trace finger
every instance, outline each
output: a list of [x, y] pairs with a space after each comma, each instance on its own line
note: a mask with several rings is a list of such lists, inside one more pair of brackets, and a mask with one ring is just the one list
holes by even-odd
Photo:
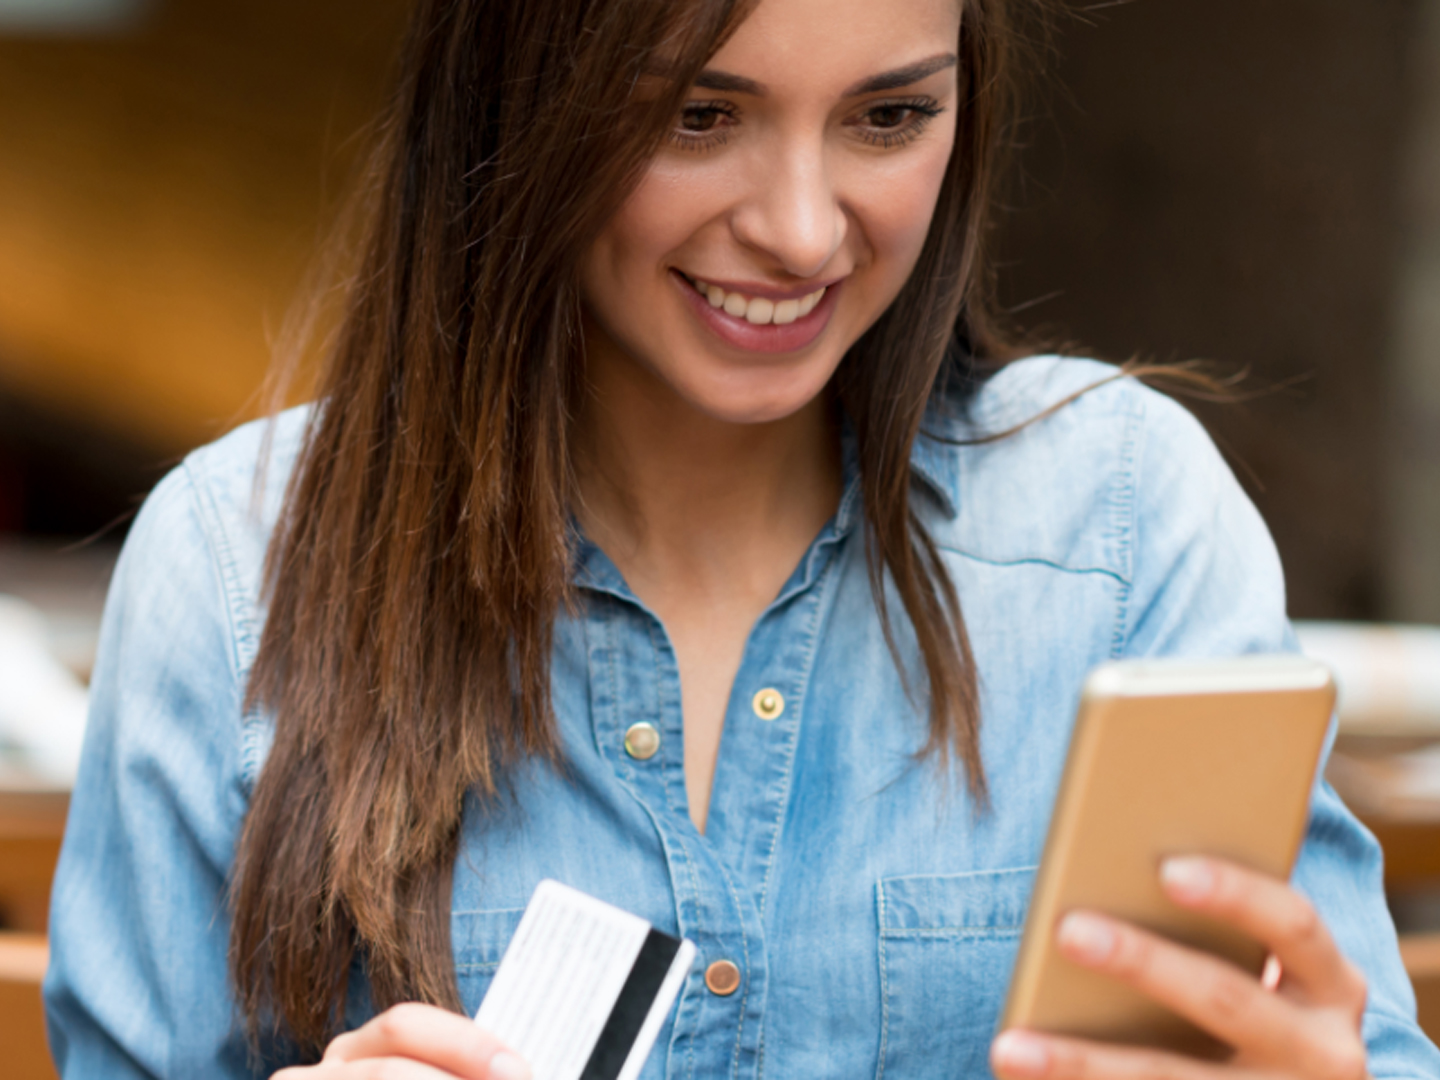
[[327, 1065], [381, 1058], [405, 1058], [432, 1066], [464, 1080], [529, 1080], [530, 1070], [520, 1058], [511, 1052], [497, 1039], [469, 1019], [432, 1006], [404, 1004], [392, 1008], [372, 1019], [357, 1030], [338, 1037], [329, 1044], [321, 1063]]
[[1014, 1029], [1001, 1033], [991, 1046], [991, 1065], [997, 1075], [1008, 1080], [1179, 1080], [1238, 1080], [1246, 1074], [1231, 1067], [1223, 1067], [1154, 1049], [1125, 1047]]
[[1319, 1055], [1303, 1007], [1265, 991], [1259, 980], [1214, 956], [1170, 942], [1149, 932], [1115, 920], [1085, 912], [1071, 912], [1061, 921], [1056, 942], [1065, 957], [1129, 984], [1253, 1060], [1281, 1064], [1305, 1064]]
[[315, 1080], [455, 1080], [456, 1074], [413, 1059], [400, 1057], [383, 1057], [366, 1059], [334, 1066], [323, 1066]]
[[1297, 986], [1313, 1001], [1363, 1009], [1367, 986], [1358, 968], [1345, 959], [1312, 903], [1287, 884], [1223, 860], [1189, 857], [1167, 859], [1161, 867], [1161, 882], [1168, 896], [1178, 904], [1229, 922], [1267, 946], [1283, 967], [1287, 984]]

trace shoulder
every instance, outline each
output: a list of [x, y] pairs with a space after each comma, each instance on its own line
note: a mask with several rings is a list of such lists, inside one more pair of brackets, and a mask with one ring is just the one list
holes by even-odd
[[[132, 527], [111, 583], [89, 695], [85, 742], [54, 888], [50, 924], [52, 951], [44, 989], [57, 1058], [67, 1075], [169, 1075], [177, 1047], [226, 1062], [225, 1075], [250, 1075], [234, 1057], [233, 1008], [225, 979], [227, 938], [226, 885], [253, 787], [274, 730], [268, 719], [246, 709], [245, 689], [256, 637], [259, 584], [268, 537], [306, 427], [303, 411], [246, 426], [188, 456], [154, 488]], [[184, 998], [186, 1009], [178, 1014], [159, 1005]], [[157, 958], [184, 953], [184, 964], [158, 963]]]
[[1158, 451], [1214, 453], [1213, 443], [1198, 420], [1177, 401], [1131, 377], [1118, 365], [1093, 360], [1052, 356], [1038, 356], [1009, 363], [986, 382], [972, 400], [948, 422], [958, 437], [974, 439], [1002, 433], [1054, 409], [1054, 412], [1018, 433], [1036, 446], [1063, 446], [1068, 450], [1106, 451], [1119, 437], [1142, 436]]
[[1106, 572], [1129, 582], [1133, 575], [1137, 524], [1144, 519], [1169, 516], [1184, 499], [1213, 499], [1222, 493], [1244, 496], [1202, 425], [1181, 404], [1128, 376], [1117, 366], [1088, 360], [1043, 356], [1013, 362], [1000, 370], [962, 407], [934, 409], [927, 430], [941, 436], [924, 452], [944, 457], [953, 487], [954, 516], [931, 525], [940, 545], [991, 562], [1046, 562], [1062, 570]]
[[234, 675], [245, 675], [258, 645], [260, 596], [265, 557], [293, 467], [305, 437], [309, 408], [302, 407], [243, 425], [216, 441], [192, 452], [155, 487], [146, 500], [127, 539], [122, 562], [132, 589], [153, 590], [163, 581], [176, 588], [184, 581], [222, 599], [224, 620], [229, 626]]
[[291, 473], [303, 443], [311, 410], [306, 405], [240, 426], [223, 437], [188, 454], [176, 472], [182, 474], [220, 526], [233, 528], [239, 518], [252, 518], [257, 525], [274, 527]]

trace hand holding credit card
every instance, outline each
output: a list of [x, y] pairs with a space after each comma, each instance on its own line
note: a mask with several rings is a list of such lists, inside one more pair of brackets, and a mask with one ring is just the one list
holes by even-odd
[[545, 880], [536, 889], [476, 1016], [476, 1022], [528, 1061], [535, 1080], [635, 1080], [695, 959], [694, 944], [662, 933], [642, 919], [553, 880]]

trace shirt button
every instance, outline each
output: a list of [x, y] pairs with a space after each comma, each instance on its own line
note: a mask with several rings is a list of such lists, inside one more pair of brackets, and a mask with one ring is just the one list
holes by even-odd
[[642, 761], [651, 759], [659, 750], [661, 739], [658, 730], [649, 722], [639, 722], [629, 727], [626, 732], [624, 742], [625, 751], [633, 758]]
[[772, 721], [780, 717], [784, 710], [785, 702], [779, 691], [772, 688], [766, 688], [757, 692], [752, 701], [752, 709], [761, 720]]
[[718, 996], [728, 996], [734, 993], [740, 984], [741, 978], [738, 967], [730, 960], [719, 960], [710, 964], [706, 970], [705, 981], [708, 989]]

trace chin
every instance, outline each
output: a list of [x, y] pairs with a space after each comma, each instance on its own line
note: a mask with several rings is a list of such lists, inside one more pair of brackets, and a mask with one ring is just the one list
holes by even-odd
[[797, 370], [776, 366], [763, 369], [709, 371], [695, 377], [667, 380], [695, 410], [716, 421], [740, 425], [752, 425], [779, 422], [804, 410], [823, 394], [836, 365], [805, 364]]

